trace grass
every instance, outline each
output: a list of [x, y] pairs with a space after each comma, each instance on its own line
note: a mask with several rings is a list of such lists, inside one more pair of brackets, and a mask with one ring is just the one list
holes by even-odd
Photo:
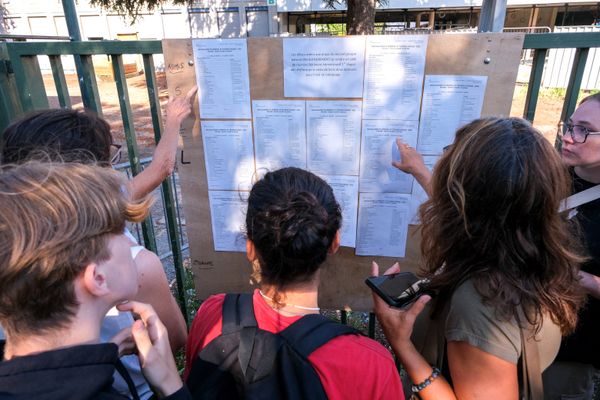
[[[184, 289], [186, 293], [186, 304], [188, 312], [188, 319], [189, 323], [188, 328], [189, 329], [198, 309], [200, 306], [201, 302], [197, 295], [194, 280], [194, 275], [191, 267], [190, 258], [184, 260], [183, 267], [184, 265]], [[175, 355], [175, 359], [178, 371], [182, 375], [185, 367], [185, 349], [180, 349]]]

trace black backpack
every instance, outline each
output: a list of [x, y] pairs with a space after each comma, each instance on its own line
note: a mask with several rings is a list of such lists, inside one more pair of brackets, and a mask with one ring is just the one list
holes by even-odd
[[318, 375], [308, 360], [309, 355], [318, 348], [339, 335], [360, 334], [356, 329], [340, 324], [318, 314], [310, 314], [303, 317], [282, 331], [276, 334], [258, 328], [254, 313], [252, 294], [227, 294], [224, 299], [222, 334], [211, 342], [199, 353], [194, 361], [186, 383], [194, 399], [288, 399], [292, 400], [309, 399], [328, 399]]

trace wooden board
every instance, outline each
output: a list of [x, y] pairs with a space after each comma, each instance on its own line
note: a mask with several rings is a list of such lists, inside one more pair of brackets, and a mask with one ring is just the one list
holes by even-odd
[[[195, 111], [195, 121], [182, 128], [183, 159], [178, 162], [192, 263], [197, 292], [202, 300], [214, 293], [250, 291], [253, 286], [251, 279], [252, 267], [243, 253], [214, 251], [204, 156], [197, 105]], [[488, 75], [482, 116], [509, 116], [524, 34], [459, 34], [455, 35], [430, 35], [427, 53], [426, 74], [471, 75]], [[383, 257], [355, 257], [353, 248], [341, 248], [337, 254], [329, 258], [321, 272], [320, 306], [326, 308], [368, 311], [371, 306], [370, 292], [363, 281], [369, 274], [371, 261], [375, 259], [383, 269], [398, 260], [404, 270], [417, 271], [420, 258], [420, 229], [416, 226], [409, 226], [409, 231], [406, 257], [402, 259]], [[252, 100], [285, 100], [283, 93], [283, 38], [248, 38], [248, 49], [250, 84], [250, 95]], [[170, 97], [184, 95], [196, 82], [191, 39], [163, 40], [163, 49], [167, 82]]]

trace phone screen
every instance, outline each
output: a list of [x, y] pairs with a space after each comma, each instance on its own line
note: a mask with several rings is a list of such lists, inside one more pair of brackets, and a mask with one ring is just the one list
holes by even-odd
[[418, 281], [418, 278], [413, 274], [400, 274], [384, 276], [380, 277], [385, 279], [378, 285], [381, 291], [387, 294], [390, 298], [396, 299], [408, 288]]

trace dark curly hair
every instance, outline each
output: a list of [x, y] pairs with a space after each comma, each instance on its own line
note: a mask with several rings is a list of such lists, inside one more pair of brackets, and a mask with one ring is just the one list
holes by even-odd
[[19, 164], [32, 159], [36, 159], [86, 163], [97, 163], [105, 166], [109, 165], [112, 138], [109, 124], [103, 119], [92, 111], [86, 110], [56, 109], [47, 109], [32, 112], [14, 122], [5, 129], [3, 136], [2, 156], [1, 160], [2, 164]]
[[309, 281], [327, 257], [328, 251], [341, 224], [341, 213], [339, 205], [334, 196], [332, 188], [321, 178], [305, 170], [290, 167], [268, 173], [254, 185], [249, 195], [246, 219], [246, 237], [254, 243], [258, 255], [261, 282], [275, 286], [278, 291], [288, 286]]
[[[578, 267], [583, 260], [568, 220], [558, 212], [560, 202], [570, 194], [571, 182], [569, 174], [556, 151], [529, 122], [519, 118], [487, 118], [473, 121], [457, 131], [456, 139], [437, 164], [432, 181], [432, 198], [421, 206], [420, 211], [423, 227], [422, 253], [425, 263], [423, 272], [432, 278], [432, 288], [438, 291], [440, 300], [433, 312], [439, 311], [458, 286], [470, 278], [484, 302], [495, 309], [499, 317], [508, 320], [517, 314], [517, 307], [523, 306], [530, 323], [538, 326], [543, 314], [549, 315], [565, 334], [573, 331], [583, 299], [577, 280]], [[445, 264], [443, 272], [434, 275], [436, 269]]]

